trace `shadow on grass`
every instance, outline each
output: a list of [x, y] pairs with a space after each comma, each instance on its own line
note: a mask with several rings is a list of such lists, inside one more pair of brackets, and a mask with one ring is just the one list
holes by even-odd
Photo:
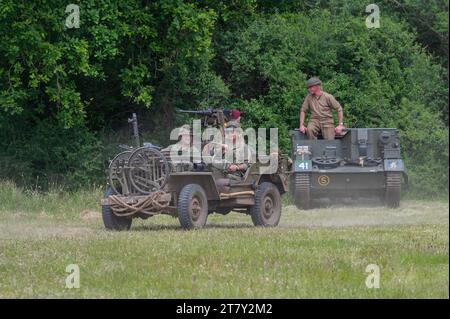
[[212, 224], [207, 224], [205, 228], [215, 228], [234, 229], [240, 229], [249, 228], [253, 228], [256, 227], [250, 224], [239, 223], [233, 224], [224, 224], [210, 223]]
[[[143, 231], [159, 231], [166, 230], [187, 231], [182, 229], [180, 225], [148, 224], [150, 225], [140, 225], [135, 227], [131, 227], [130, 231], [142, 232]], [[206, 225], [203, 229], [239, 229], [254, 228], [254, 226], [250, 224], [239, 223], [233, 224], [227, 224], [211, 223]]]
[[381, 200], [377, 198], [326, 198], [322, 199], [315, 199], [311, 201], [310, 209], [331, 208], [343, 208], [347, 207], [368, 208], [386, 208], [385, 204]]

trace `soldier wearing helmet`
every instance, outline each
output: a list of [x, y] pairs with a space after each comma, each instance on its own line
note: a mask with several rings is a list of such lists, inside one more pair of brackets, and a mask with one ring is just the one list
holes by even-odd
[[[300, 122], [299, 129], [301, 133], [308, 135], [309, 139], [317, 139], [317, 135], [321, 132], [324, 139], [330, 140], [335, 138], [335, 134], [340, 135], [344, 129], [343, 116], [343, 110], [340, 104], [332, 95], [321, 90], [321, 83], [320, 79], [316, 77], [311, 77], [306, 83], [309, 92], [302, 105], [300, 112]], [[339, 125], [335, 129], [334, 122], [332, 112], [332, 108], [337, 111]], [[305, 114], [309, 109], [311, 112], [311, 118], [306, 128], [304, 124]]]

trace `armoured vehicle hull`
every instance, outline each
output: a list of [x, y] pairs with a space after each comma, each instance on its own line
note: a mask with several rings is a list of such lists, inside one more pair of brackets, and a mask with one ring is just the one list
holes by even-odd
[[291, 177], [291, 189], [295, 203], [299, 208], [308, 209], [312, 199], [330, 197], [350, 197], [354, 198], [365, 197], [377, 197], [383, 200], [388, 207], [399, 207], [401, 194], [402, 178], [407, 182], [407, 175], [401, 155], [400, 145], [397, 130], [392, 128], [353, 128], [344, 130], [342, 135], [333, 140], [310, 140], [303, 134], [296, 130], [291, 131], [293, 170]]

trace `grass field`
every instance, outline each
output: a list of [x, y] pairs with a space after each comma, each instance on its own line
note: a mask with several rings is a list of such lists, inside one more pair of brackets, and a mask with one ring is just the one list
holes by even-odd
[[[98, 206], [100, 190], [94, 188], [84, 192], [62, 195], [55, 192], [46, 195], [28, 194], [8, 183], [0, 183], [0, 298], [107, 298], [112, 297], [141, 298], [361, 298], [449, 298], [449, 204], [445, 201], [430, 202], [407, 200], [396, 210], [365, 204], [349, 206], [341, 204], [301, 212], [292, 206], [285, 205], [279, 227], [271, 229], [254, 228], [249, 217], [235, 213], [226, 216], [210, 215], [207, 229], [195, 231], [181, 231], [177, 219], [166, 216], [156, 216], [145, 221], [135, 220], [130, 232], [109, 232], [104, 230]], [[66, 268], [70, 264], [77, 264], [80, 269], [80, 289], [65, 289]], [[365, 284], [368, 275], [365, 271], [368, 264], [377, 264], [380, 269], [380, 289], [368, 289]]]

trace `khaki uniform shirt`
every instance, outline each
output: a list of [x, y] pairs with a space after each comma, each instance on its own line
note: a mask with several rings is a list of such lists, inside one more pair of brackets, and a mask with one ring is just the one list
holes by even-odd
[[302, 104], [301, 111], [306, 112], [311, 109], [311, 119], [316, 119], [322, 121], [333, 120], [332, 109], [338, 111], [342, 108], [339, 102], [330, 94], [322, 91], [322, 94], [318, 97], [315, 96], [309, 93]]
[[[222, 149], [222, 146], [215, 144], [209, 145], [209, 149], [206, 145], [203, 151], [204, 156], [206, 154], [211, 155], [211, 160], [215, 163], [215, 167], [222, 170], [228, 170], [228, 167], [233, 164], [241, 164], [249, 162], [256, 162], [256, 151], [245, 143], [244, 137], [239, 135], [236, 140], [232, 145], [232, 148], [227, 151]], [[222, 139], [220, 135], [220, 138], [215, 138], [214, 141], [221, 141], [224, 145], [227, 141]], [[229, 162], [230, 158], [227, 158], [227, 152], [231, 152], [233, 158]], [[204, 151], [208, 148], [207, 152]], [[219, 147], [221, 150], [220, 152]]]

